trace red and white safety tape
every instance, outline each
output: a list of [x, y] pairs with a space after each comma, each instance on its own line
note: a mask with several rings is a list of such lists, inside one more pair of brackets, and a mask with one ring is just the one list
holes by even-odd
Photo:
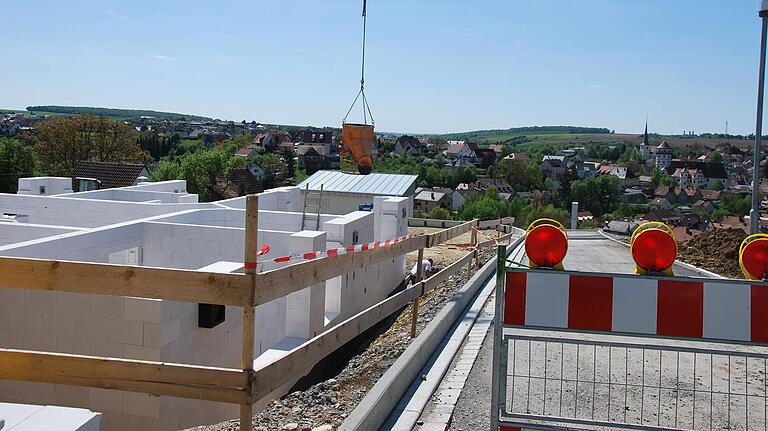
[[[258, 263], [274, 262], [277, 263], [299, 260], [310, 260], [323, 257], [339, 256], [353, 253], [385, 247], [399, 243], [414, 237], [413, 235], [408, 235], [382, 241], [377, 241], [365, 244], [360, 244], [352, 246], [325, 250], [305, 252], [307, 253], [294, 254], [263, 260], [259, 260]], [[269, 249], [267, 245], [267, 251], [259, 255], [267, 254]]]

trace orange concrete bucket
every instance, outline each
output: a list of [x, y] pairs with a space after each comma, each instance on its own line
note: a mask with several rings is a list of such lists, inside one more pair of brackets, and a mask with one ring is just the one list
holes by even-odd
[[375, 138], [373, 125], [345, 123], [342, 128], [342, 141], [344, 146], [351, 152], [357, 166], [360, 174], [367, 175], [371, 173], [372, 169], [372, 159], [371, 154]]

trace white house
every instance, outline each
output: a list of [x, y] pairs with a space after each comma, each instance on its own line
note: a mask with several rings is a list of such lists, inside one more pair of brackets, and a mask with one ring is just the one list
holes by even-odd
[[476, 152], [472, 149], [470, 145], [464, 141], [449, 141], [449, 147], [444, 153], [445, 156], [451, 158], [470, 158], [475, 159], [477, 156]]
[[655, 155], [655, 166], [660, 169], [666, 169], [671, 164], [672, 158], [672, 150], [665, 140], [656, 148]]

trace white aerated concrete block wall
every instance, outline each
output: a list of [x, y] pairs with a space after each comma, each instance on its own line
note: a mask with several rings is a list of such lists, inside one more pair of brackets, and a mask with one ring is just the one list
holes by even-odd
[[[407, 221], [412, 215], [412, 209], [413, 203], [412, 198], [402, 197], [376, 197], [374, 201], [376, 240], [384, 240], [403, 236], [407, 234]], [[406, 274], [406, 256], [404, 255], [383, 264], [384, 272], [382, 270], [383, 282], [389, 285], [396, 285], [402, 281]]]
[[33, 177], [29, 178], [18, 178], [18, 189], [17, 194], [26, 195], [36, 195], [47, 196], [58, 195], [72, 192], [72, 179], [68, 177]]
[[[0, 224], [1, 255], [150, 266], [209, 271], [239, 271], [243, 260], [245, 198], [211, 204], [139, 202], [149, 198], [151, 202], [187, 202], [198, 197], [181, 195], [184, 182], [166, 182], [93, 192], [87, 200], [83, 193], [54, 197], [0, 195], [0, 210], [28, 216], [28, 223], [11, 228]], [[173, 301], [19, 289], [0, 289], [0, 347], [240, 368], [242, 308], [226, 307], [226, 321], [212, 329], [198, 328], [198, 304]], [[405, 256], [367, 267], [256, 307], [255, 353], [264, 359], [322, 331], [328, 321], [348, 317], [387, 296], [405, 274]], [[302, 216], [298, 188], [282, 188], [263, 193], [260, 199], [258, 246], [269, 243], [271, 250], [262, 260], [290, 254], [370, 242], [404, 235], [412, 201], [402, 198], [377, 198], [373, 212], [353, 212], [344, 216], [320, 215], [320, 231], [301, 230]], [[0, 381], [1, 400], [81, 407], [103, 412], [102, 430], [173, 430], [237, 417], [238, 407], [234, 405], [118, 391], [36, 383]], [[258, 269], [264, 272], [286, 264], [263, 262]], [[314, 229], [314, 216], [304, 229]], [[106, 289], [110, 281], [103, 280]]]
[[[309, 339], [320, 333], [324, 327], [325, 309], [325, 283], [319, 283], [288, 295], [286, 307], [286, 337]], [[291, 253], [300, 253], [309, 250], [322, 250], [326, 244], [326, 232], [302, 231], [291, 235], [289, 248]]]

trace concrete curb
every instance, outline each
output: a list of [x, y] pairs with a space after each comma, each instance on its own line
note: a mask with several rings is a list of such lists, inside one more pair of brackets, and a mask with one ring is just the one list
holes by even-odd
[[[479, 290], [496, 271], [496, 256], [479, 269], [473, 276], [434, 317], [417, 338], [413, 340], [402, 354], [377, 382], [339, 428], [339, 431], [351, 431], [355, 430], [370, 431], [377, 431], [383, 424], [427, 363], [435, 350], [440, 345], [447, 334], [460, 318]], [[512, 251], [523, 238], [519, 238], [508, 247], [508, 251]]]

